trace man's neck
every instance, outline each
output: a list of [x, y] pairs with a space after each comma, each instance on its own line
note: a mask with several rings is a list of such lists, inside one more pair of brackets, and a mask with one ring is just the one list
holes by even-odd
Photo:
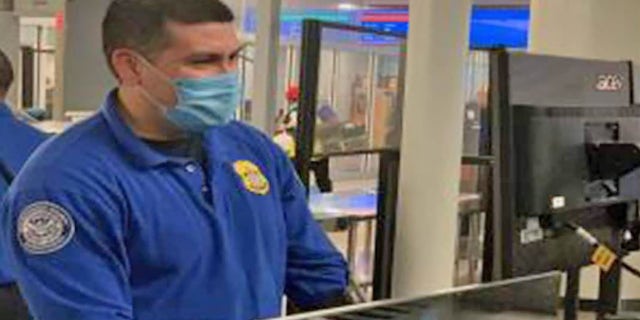
[[117, 90], [117, 109], [121, 116], [127, 124], [138, 137], [145, 140], [162, 141], [171, 141], [185, 139], [185, 133], [168, 123], [163, 117], [160, 112], [140, 95], [133, 92], [136, 89], [121, 89]]

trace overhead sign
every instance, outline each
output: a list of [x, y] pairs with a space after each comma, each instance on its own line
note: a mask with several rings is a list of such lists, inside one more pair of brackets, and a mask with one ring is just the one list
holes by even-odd
[[470, 40], [471, 47], [478, 48], [493, 48], [497, 47], [514, 48], [528, 48], [528, 43], [530, 20], [530, 9], [527, 7], [505, 8], [496, 8], [474, 7], [472, 17]]
[[[283, 40], [299, 40], [302, 32], [302, 20], [307, 19], [313, 19], [323, 21], [357, 25], [402, 35], [407, 35], [409, 27], [409, 13], [407, 9], [377, 9], [349, 11], [325, 9], [303, 10], [297, 9], [295, 10], [285, 10], [281, 16], [281, 35]], [[475, 6], [472, 13], [470, 39], [470, 47], [475, 48], [493, 48], [497, 47], [516, 48], [526, 48], [528, 44], [528, 36], [530, 17], [530, 9], [526, 7], [519, 7], [499, 8]], [[245, 15], [244, 24], [244, 32], [249, 33], [255, 33], [257, 26], [255, 9], [249, 9]], [[360, 39], [364, 44], [384, 44], [392, 39], [373, 35], [368, 35]]]
[[[526, 48], [528, 45], [528, 39], [530, 16], [530, 9], [526, 7], [504, 8], [494, 8], [477, 6], [473, 8], [471, 23], [470, 44], [471, 48], [493, 48], [497, 47], [514, 48]], [[363, 11], [360, 16], [360, 21], [363, 26], [389, 32], [404, 34], [408, 34], [409, 24], [409, 14], [407, 9], [400, 9], [382, 10], [376, 9], [372, 10]]]
[[[343, 11], [324, 9], [319, 9], [315, 10], [285, 10], [280, 17], [281, 21], [281, 37], [284, 39], [300, 39], [302, 32], [302, 21], [306, 19], [312, 19], [330, 22], [349, 24], [356, 24], [357, 22], [353, 13]], [[244, 17], [244, 24], [243, 28], [245, 33], [255, 33], [257, 29], [257, 15], [254, 8], [248, 9]]]

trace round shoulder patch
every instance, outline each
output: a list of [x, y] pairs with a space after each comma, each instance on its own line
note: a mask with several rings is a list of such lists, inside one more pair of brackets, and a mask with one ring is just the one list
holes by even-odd
[[26, 252], [36, 255], [42, 255], [55, 252], [63, 248], [72, 238], [75, 232], [75, 227], [72, 219], [66, 210], [56, 204], [49, 202], [36, 202], [23, 209], [19, 216], [17, 224], [17, 234], [18, 240], [21, 246]]

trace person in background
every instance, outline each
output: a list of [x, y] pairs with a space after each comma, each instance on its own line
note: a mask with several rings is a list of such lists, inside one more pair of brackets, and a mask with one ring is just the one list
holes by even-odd
[[[296, 142], [295, 138], [298, 121], [299, 100], [301, 92], [298, 86], [292, 85], [287, 88], [285, 95], [287, 105], [285, 109], [280, 109], [276, 121], [276, 131], [273, 139], [275, 143], [281, 147], [292, 161], [295, 157], [296, 153]], [[310, 169], [314, 174], [317, 187], [321, 193], [328, 193], [333, 191], [333, 183], [330, 177], [330, 158], [323, 156], [311, 158]], [[338, 122], [337, 116], [332, 108], [327, 104], [323, 104], [318, 108], [317, 119], [318, 123], [329, 123], [333, 125]], [[315, 154], [319, 153], [321, 147], [319, 141], [315, 143]]]
[[290, 159], [295, 159], [295, 150], [296, 146], [295, 141], [295, 133], [297, 125], [297, 120], [298, 104], [300, 93], [298, 86], [290, 85], [285, 92], [286, 106], [287, 107], [279, 109], [276, 119], [276, 126], [275, 133], [273, 138], [274, 142], [282, 148]]
[[0, 239], [15, 270], [16, 278], [33, 315], [39, 320], [218, 320], [262, 319], [280, 316], [283, 295], [302, 310], [312, 310], [346, 303], [348, 269], [344, 257], [336, 250], [308, 208], [305, 191], [285, 154], [270, 138], [247, 125], [233, 120], [240, 102], [238, 59], [242, 48], [231, 11], [221, 0], [112, 0], [102, 24], [104, 55], [119, 85], [107, 95], [101, 111], [47, 142], [22, 170], [7, 195], [0, 224]]
[[[15, 176], [20, 170], [31, 154], [46, 138], [45, 134], [25, 123], [15, 117], [6, 101], [7, 94], [14, 81], [14, 74], [12, 66], [6, 54], [0, 49], [0, 197], [3, 197]], [[26, 306], [20, 297], [15, 281], [8, 268], [8, 262], [4, 260], [3, 251], [0, 249], [0, 284], [0, 319], [28, 319], [28, 314]]]

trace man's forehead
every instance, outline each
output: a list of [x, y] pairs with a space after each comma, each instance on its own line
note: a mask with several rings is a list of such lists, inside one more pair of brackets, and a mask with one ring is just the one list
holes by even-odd
[[226, 51], [233, 51], [242, 45], [236, 28], [233, 23], [228, 23], [210, 22], [204, 23], [188, 24], [173, 22], [167, 23], [167, 30], [170, 37], [169, 46], [186, 51], [208, 52], [229, 53]]

